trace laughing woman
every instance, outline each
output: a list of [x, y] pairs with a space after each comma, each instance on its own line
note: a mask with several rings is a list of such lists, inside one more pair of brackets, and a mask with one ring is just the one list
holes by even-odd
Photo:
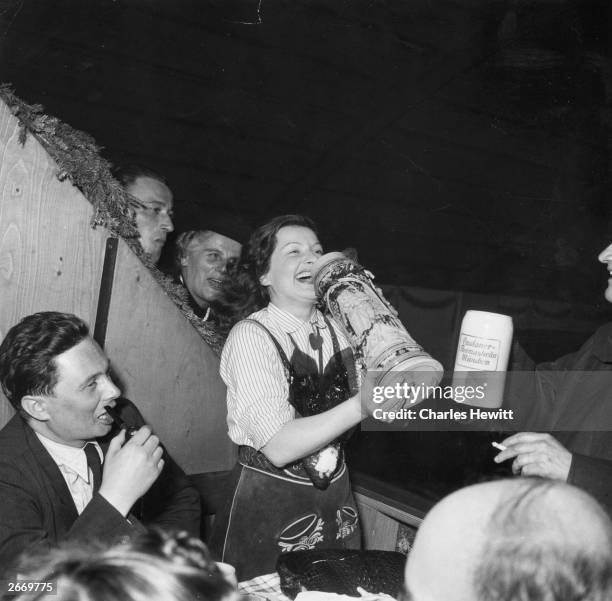
[[229, 436], [239, 447], [239, 463], [234, 472], [232, 495], [225, 514], [217, 516], [213, 544], [222, 560], [235, 566], [240, 580], [275, 571], [276, 558], [281, 552], [317, 548], [359, 548], [360, 538], [357, 511], [350, 487], [342, 450], [342, 436], [362, 419], [352, 351], [342, 333], [317, 308], [311, 271], [313, 264], [323, 252], [313, 223], [305, 217], [289, 215], [273, 219], [254, 232], [247, 247], [242, 268], [228, 286], [226, 298], [231, 298], [238, 314], [252, 313], [232, 328], [221, 357], [221, 375], [227, 386]]

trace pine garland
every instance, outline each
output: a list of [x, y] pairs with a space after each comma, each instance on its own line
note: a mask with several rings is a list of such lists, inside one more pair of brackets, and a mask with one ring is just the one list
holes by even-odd
[[87, 200], [93, 205], [94, 211], [90, 224], [92, 228], [103, 227], [113, 235], [123, 239], [147, 267], [159, 284], [216, 354], [219, 355], [224, 342], [213, 326], [196, 316], [190, 307], [186, 290], [156, 268], [141, 246], [133, 209], [129, 205], [128, 198], [122, 186], [111, 174], [111, 164], [100, 156], [100, 148], [89, 134], [75, 129], [55, 118], [44, 114], [44, 107], [39, 104], [29, 105], [15, 95], [11, 84], [1, 84], [0, 96], [20, 122], [19, 142], [24, 146], [28, 134], [33, 136], [53, 159], [58, 167], [57, 177], [61, 181], [68, 180], [79, 189]]

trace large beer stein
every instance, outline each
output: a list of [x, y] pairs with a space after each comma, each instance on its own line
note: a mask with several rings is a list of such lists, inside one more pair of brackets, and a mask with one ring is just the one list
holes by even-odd
[[[397, 316], [389, 303], [373, 284], [373, 276], [357, 263], [339, 252], [332, 252], [324, 255], [317, 260], [312, 269], [315, 292], [324, 303], [337, 324], [342, 328], [354, 351], [357, 361], [363, 365], [374, 378], [373, 385], [385, 387], [400, 385], [419, 387], [436, 386], [442, 378], [443, 370], [441, 364], [430, 356], [410, 335]], [[406, 398], [406, 405], [424, 400], [425, 396]]]

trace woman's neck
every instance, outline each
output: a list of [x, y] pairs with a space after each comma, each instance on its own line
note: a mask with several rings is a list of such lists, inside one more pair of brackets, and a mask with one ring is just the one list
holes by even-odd
[[309, 321], [315, 309], [315, 304], [293, 303], [281, 303], [271, 300], [272, 303], [278, 308], [290, 314], [304, 322]]

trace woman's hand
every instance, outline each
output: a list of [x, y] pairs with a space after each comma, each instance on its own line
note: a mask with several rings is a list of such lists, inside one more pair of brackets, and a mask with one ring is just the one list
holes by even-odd
[[361, 401], [360, 392], [352, 397], [335, 407], [317, 415], [295, 419], [283, 425], [281, 429], [261, 448], [261, 452], [277, 467], [281, 467], [305, 457], [319, 450], [359, 423], [363, 418], [361, 408]]

